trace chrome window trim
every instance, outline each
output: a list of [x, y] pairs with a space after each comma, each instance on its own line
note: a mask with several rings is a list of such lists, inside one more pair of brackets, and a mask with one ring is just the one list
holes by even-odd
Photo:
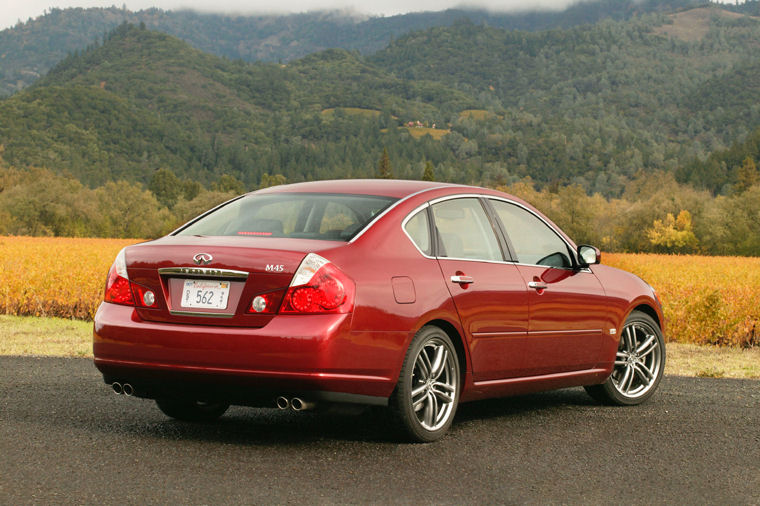
[[244, 280], [248, 278], [249, 272], [226, 269], [207, 268], [188, 266], [186, 267], [181, 267], [159, 268], [157, 272], [161, 275], [165, 275], [181, 277], [206, 278], [218, 278]]
[[348, 242], [350, 244], [357, 240], [379, 220], [396, 207], [406, 201], [420, 194], [430, 191], [450, 188], [450, 186], [436, 186], [438, 187], [427, 188], [423, 189], [399, 199], [374, 218], [357, 234]]
[[[574, 252], [574, 250], [562, 234], [558, 233], [557, 229], [547, 222], [546, 220], [524, 205], [508, 198], [484, 194], [468, 193], [462, 194], [446, 195], [426, 202], [413, 210], [402, 220], [401, 225], [402, 230], [422, 256], [429, 259], [441, 259], [476, 262], [507, 264], [519, 266], [550, 268], [594, 274], [590, 267], [586, 267], [578, 269], [571, 267], [564, 267], [550, 266], [538, 264], [532, 264], [515, 261], [505, 260], [500, 261], [447, 257], [436, 257], [427, 255], [422, 252], [406, 231], [405, 228], [406, 223], [421, 210], [436, 203], [457, 198], [481, 198], [497, 200], [510, 204], [515, 205], [531, 214], [537, 218], [543, 223], [565, 243], [569, 250]], [[423, 192], [416, 192], [415, 195]], [[577, 258], [574, 258], [577, 264]]]

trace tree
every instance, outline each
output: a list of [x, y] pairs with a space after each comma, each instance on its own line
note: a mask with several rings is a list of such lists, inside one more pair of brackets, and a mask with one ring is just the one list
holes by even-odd
[[743, 193], [751, 187], [760, 181], [760, 176], [753, 158], [748, 155], [743, 161], [742, 165], [737, 169], [737, 181], [734, 188], [735, 188], [736, 193]]
[[384, 179], [393, 179], [393, 175], [388, 152], [386, 147], [384, 147], [383, 152], [378, 168], [378, 173], [377, 177]]
[[645, 232], [651, 244], [661, 251], [668, 253], [680, 253], [693, 251], [696, 247], [697, 243], [697, 239], [692, 230], [692, 220], [691, 215], [687, 210], [682, 210], [675, 218], [672, 213], [668, 213], [665, 220], [655, 220], [652, 227]]
[[434, 181], [435, 179], [434, 168], [432, 162], [428, 160], [425, 165], [422, 180], [427, 181]]
[[287, 180], [285, 176], [281, 174], [274, 174], [270, 176], [267, 172], [262, 174], [261, 181], [259, 188], [265, 188], [285, 184]]
[[184, 189], [180, 180], [171, 169], [161, 168], [154, 172], [149, 183], [149, 189], [160, 203], [171, 209], [176, 203], [179, 197], [184, 193]]

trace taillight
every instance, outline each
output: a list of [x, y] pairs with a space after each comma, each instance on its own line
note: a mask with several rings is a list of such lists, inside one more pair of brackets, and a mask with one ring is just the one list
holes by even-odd
[[137, 305], [145, 307], [157, 307], [157, 302], [154, 292], [147, 288], [130, 281], [127, 272], [125, 256], [125, 250], [121, 249], [109, 271], [107, 279], [104, 297], [104, 301], [119, 304], [132, 306]]
[[316, 254], [311, 253], [304, 258], [295, 274], [282, 303], [280, 313], [290, 314], [307, 313], [349, 313], [353, 308], [355, 293], [355, 283], [332, 263]]
[[112, 303], [128, 305], [134, 305], [134, 299], [127, 273], [125, 257], [125, 251], [123, 248], [118, 254], [114, 262], [109, 271], [105, 289], [104, 300]]

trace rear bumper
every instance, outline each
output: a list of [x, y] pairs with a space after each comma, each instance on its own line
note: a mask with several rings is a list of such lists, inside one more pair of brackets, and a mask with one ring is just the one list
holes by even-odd
[[198, 395], [208, 398], [224, 398], [234, 403], [253, 404], [272, 395], [297, 395], [338, 402], [385, 404], [395, 385], [408, 336], [407, 332], [351, 332], [351, 314], [315, 315], [282, 315], [274, 318], [263, 328], [220, 327], [153, 322], [141, 320], [134, 308], [103, 302], [96, 313], [93, 334], [94, 365], [103, 373], [106, 382], [131, 382], [138, 396], [151, 397], [166, 395]]

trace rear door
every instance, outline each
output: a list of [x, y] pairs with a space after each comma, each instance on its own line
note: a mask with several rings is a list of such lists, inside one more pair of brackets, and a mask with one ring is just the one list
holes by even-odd
[[516, 266], [505, 261], [503, 249], [505, 245], [500, 242], [481, 200], [476, 197], [460, 197], [433, 202], [430, 209], [433, 220], [437, 247], [437, 259], [460, 318], [470, 350], [474, 381], [483, 381], [508, 377], [521, 368], [528, 323], [528, 291]]

